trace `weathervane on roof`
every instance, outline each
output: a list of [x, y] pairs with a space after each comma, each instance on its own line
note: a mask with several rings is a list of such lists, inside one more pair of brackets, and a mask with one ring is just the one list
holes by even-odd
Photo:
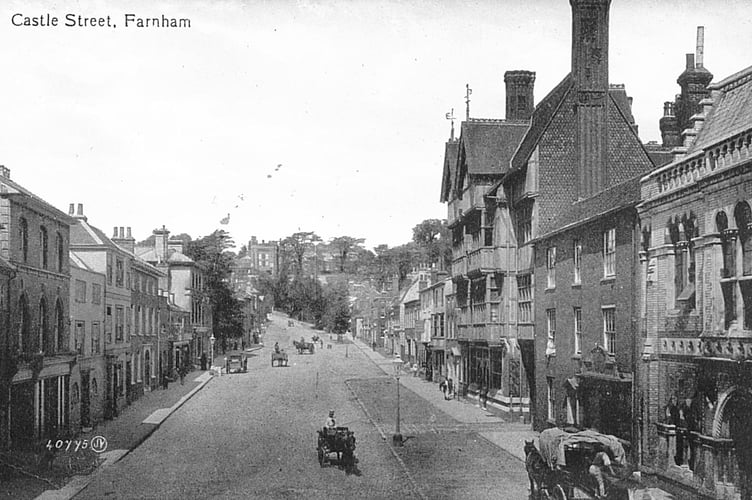
[[451, 121], [451, 127], [450, 140], [454, 140], [454, 122], [455, 118], [453, 113], [454, 111], [452, 107], [451, 111], [446, 113], [446, 119]]
[[470, 105], [469, 107], [470, 101], [470, 95], [472, 94], [472, 90], [469, 86], [469, 84], [466, 84], [466, 94], [465, 98], [466, 102], [466, 119], [469, 120], [470, 110]]

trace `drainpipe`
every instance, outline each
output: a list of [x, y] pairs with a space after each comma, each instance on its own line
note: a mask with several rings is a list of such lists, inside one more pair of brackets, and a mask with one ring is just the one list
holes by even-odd
[[[4, 313], [7, 328], [6, 332], [4, 350], [3, 356], [10, 357], [12, 348], [11, 337], [11, 316], [10, 312], [11, 298], [11, 287], [10, 283], [17, 275], [16, 270], [11, 270], [8, 280], [8, 284], [6, 292], [6, 301], [7, 307]], [[11, 441], [10, 430], [11, 419], [10, 415], [11, 411], [11, 397], [12, 379], [8, 381], [7, 393], [5, 395], [6, 408], [5, 406], [5, 423], [4, 421], [5, 432], [3, 438], [3, 445], [6, 449], [10, 448]]]

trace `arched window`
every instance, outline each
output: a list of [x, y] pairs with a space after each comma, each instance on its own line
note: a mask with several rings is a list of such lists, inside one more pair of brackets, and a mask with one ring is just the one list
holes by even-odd
[[72, 387], [71, 394], [71, 401], [74, 405], [79, 403], [79, 388], [78, 383], [74, 382]]
[[40, 249], [41, 251], [40, 264], [43, 269], [48, 269], [48, 257], [49, 245], [47, 229], [43, 226], [40, 226]]
[[21, 254], [21, 259], [23, 263], [27, 262], [28, 256], [28, 224], [25, 218], [22, 217], [19, 221], [19, 242]]
[[64, 246], [64, 241], [62, 235], [58, 232], [56, 235], [56, 242], [57, 264], [57, 271], [62, 273], [64, 269], [64, 259], [65, 255]]
[[39, 304], [39, 318], [38, 322], [39, 330], [38, 335], [43, 351], [48, 354], [53, 354], [55, 351], [55, 345], [54, 336], [50, 335], [49, 323], [46, 300], [42, 298]]
[[721, 270], [721, 276], [724, 280], [721, 284], [723, 296], [724, 322], [724, 329], [728, 329], [733, 321], [736, 319], [736, 302], [735, 297], [736, 283], [727, 280], [736, 276], [736, 264], [735, 257], [736, 239], [737, 235], [736, 230], [728, 229], [728, 219], [724, 211], [720, 211], [716, 216], [715, 220], [717, 233], [720, 233], [723, 258], [723, 267]]
[[34, 338], [31, 334], [30, 329], [31, 323], [27, 299], [24, 293], [19, 300], [19, 345], [21, 353], [32, 353], [37, 351], [34, 340]]
[[735, 207], [734, 216], [739, 233], [739, 240], [742, 250], [742, 272], [744, 276], [752, 275], [752, 210], [747, 202], [741, 202]]
[[66, 348], [67, 338], [65, 328], [65, 318], [61, 301], [57, 298], [55, 309], [55, 329], [54, 338], [57, 344], [57, 350], [62, 352], [69, 350]]

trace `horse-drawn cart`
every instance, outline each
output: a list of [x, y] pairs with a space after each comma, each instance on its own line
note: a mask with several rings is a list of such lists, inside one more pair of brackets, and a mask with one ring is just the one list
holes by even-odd
[[[560, 500], [605, 498], [613, 500], [625, 500], [631, 498], [629, 492], [639, 487], [638, 483], [629, 478], [631, 472], [625, 462], [625, 451], [620, 441], [613, 436], [601, 434], [593, 431], [585, 431], [570, 433], [558, 428], [543, 430], [539, 438], [540, 451], [536, 449], [532, 442], [525, 442], [526, 466], [530, 480], [532, 498], [547, 500], [551, 499]], [[597, 465], [596, 455], [602, 452], [607, 454], [609, 466]], [[605, 497], [598, 496], [599, 491], [598, 479], [599, 475], [605, 487]]]
[[300, 341], [292, 341], [299, 354], [303, 354], [305, 352], [312, 354], [314, 353], [314, 343], [310, 342]]
[[337, 463], [342, 466], [348, 471], [352, 470], [356, 463], [354, 452], [356, 439], [353, 432], [346, 427], [329, 428], [325, 427], [318, 431], [317, 450], [320, 466], [323, 468], [326, 462], [333, 463], [329, 455], [336, 453], [337, 457]]
[[283, 349], [279, 352], [271, 352], [271, 367], [275, 366], [275, 361], [277, 362], [277, 366], [288, 366], [288, 357], [287, 353]]

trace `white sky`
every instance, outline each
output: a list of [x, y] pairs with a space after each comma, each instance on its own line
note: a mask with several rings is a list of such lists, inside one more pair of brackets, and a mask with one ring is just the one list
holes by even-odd
[[[3, 69], [0, 132], [0, 163], [10, 168], [12, 178], [65, 212], [70, 202], [82, 203], [90, 222], [110, 234], [112, 226], [131, 226], [139, 241], [164, 224], [173, 232], [202, 236], [220, 227], [229, 230], [239, 246], [253, 235], [265, 240], [281, 238], [299, 230], [314, 231], [326, 239], [342, 235], [366, 238], [368, 247], [383, 243], [393, 246], [410, 241], [412, 227], [426, 218], [446, 218], [446, 206], [439, 203], [444, 143], [450, 132], [445, 115], [452, 107], [456, 117], [465, 118], [465, 84], [472, 86], [471, 117], [504, 118], [504, 71], [514, 69], [536, 70], [536, 104], [570, 71], [571, 11], [567, 0], [380, 1], [60, 1], [4, 1], [0, 7], [0, 64]], [[685, 53], [694, 52], [697, 25], [705, 25], [705, 64], [717, 81], [752, 64], [752, 12], [744, 0], [612, 0], [610, 30], [610, 81], [626, 85], [643, 141], [660, 139], [658, 124], [663, 104], [679, 91], [676, 79], [685, 66]], [[12, 14], [64, 16], [68, 13], [111, 17], [117, 28], [13, 27]], [[190, 17], [191, 29], [127, 29], [122, 25], [125, 12], [144, 17]], [[230, 212], [230, 224], [219, 223]]]

